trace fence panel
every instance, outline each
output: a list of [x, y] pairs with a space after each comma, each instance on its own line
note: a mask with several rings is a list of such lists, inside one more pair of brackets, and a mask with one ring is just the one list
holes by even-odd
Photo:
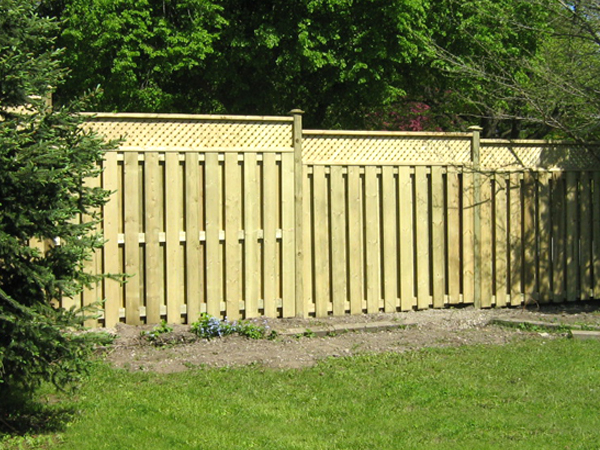
[[203, 312], [231, 319], [264, 315], [271, 317], [318, 316], [400, 311], [476, 303], [484, 307], [515, 305], [532, 302], [587, 299], [600, 293], [600, 188], [599, 164], [578, 146], [537, 141], [478, 140], [475, 133], [413, 133], [298, 131], [298, 117], [262, 117], [102, 114], [90, 120], [90, 126], [111, 139], [126, 135], [119, 149], [106, 155], [101, 184], [113, 193], [103, 212], [104, 249], [89, 264], [89, 270], [129, 274], [123, 287], [111, 279], [70, 302], [81, 306], [101, 297], [106, 300], [100, 323], [110, 326], [124, 319], [127, 323], [192, 322]]

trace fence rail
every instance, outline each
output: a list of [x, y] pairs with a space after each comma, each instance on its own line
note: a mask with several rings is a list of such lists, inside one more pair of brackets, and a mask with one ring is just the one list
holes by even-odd
[[572, 144], [535, 141], [480, 141], [478, 129], [467, 133], [375, 133], [302, 130], [300, 111], [289, 117], [254, 117], [120, 114], [99, 114], [89, 118], [88, 126], [110, 139], [125, 137], [119, 149], [106, 155], [101, 179], [93, 180], [114, 193], [103, 211], [102, 230], [108, 243], [88, 264], [89, 271], [129, 274], [124, 286], [109, 278], [77, 299], [64, 299], [64, 306], [104, 300], [104, 311], [97, 323], [109, 326], [123, 320], [128, 323], [191, 322], [202, 312], [230, 318], [316, 316], [399, 311], [470, 303], [480, 307], [520, 305], [524, 302], [567, 301], [600, 297], [600, 165], [591, 150]]

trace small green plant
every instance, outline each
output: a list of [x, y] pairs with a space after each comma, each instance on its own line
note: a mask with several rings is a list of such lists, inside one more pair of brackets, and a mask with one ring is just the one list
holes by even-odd
[[308, 328], [307, 328], [302, 335], [303, 337], [312, 338], [316, 337], [316, 333], [310, 329]]
[[227, 317], [223, 320], [205, 313], [202, 313], [199, 319], [191, 325], [191, 331], [202, 338], [209, 339], [216, 337], [220, 337], [236, 333], [251, 339], [274, 339], [277, 335], [276, 331], [271, 331], [268, 325], [260, 325], [247, 321], [239, 321], [229, 322]]
[[153, 342], [157, 340], [159, 336], [165, 334], [169, 333], [173, 331], [173, 327], [168, 324], [166, 320], [162, 320], [160, 324], [156, 326], [150, 331], [142, 331], [141, 336], [146, 338]]

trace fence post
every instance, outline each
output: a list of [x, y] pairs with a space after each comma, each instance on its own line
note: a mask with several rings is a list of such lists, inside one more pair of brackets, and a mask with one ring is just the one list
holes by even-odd
[[482, 302], [481, 295], [482, 291], [481, 286], [482, 279], [481, 272], [481, 189], [480, 152], [480, 133], [483, 129], [478, 126], [472, 126], [467, 129], [472, 132], [471, 149], [471, 159], [473, 171], [473, 198], [474, 202], [473, 219], [474, 251], [474, 307], [481, 308]]
[[307, 311], [305, 306], [303, 282], [304, 276], [303, 229], [303, 185], [304, 179], [302, 153], [302, 142], [303, 138], [302, 121], [303, 110], [295, 109], [289, 112], [293, 117], [293, 129], [292, 134], [294, 153], [294, 205], [295, 213], [294, 228], [295, 250], [295, 312], [296, 317], [307, 317]]

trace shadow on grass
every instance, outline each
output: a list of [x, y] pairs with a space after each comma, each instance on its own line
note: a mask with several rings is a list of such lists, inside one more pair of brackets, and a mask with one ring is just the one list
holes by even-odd
[[58, 401], [57, 397], [51, 396], [41, 400], [33, 398], [29, 393], [11, 391], [9, 394], [5, 391], [0, 393], [1, 397], [0, 404], [0, 438], [50, 434], [59, 433], [65, 430], [67, 425], [74, 417], [76, 413], [75, 406]]

